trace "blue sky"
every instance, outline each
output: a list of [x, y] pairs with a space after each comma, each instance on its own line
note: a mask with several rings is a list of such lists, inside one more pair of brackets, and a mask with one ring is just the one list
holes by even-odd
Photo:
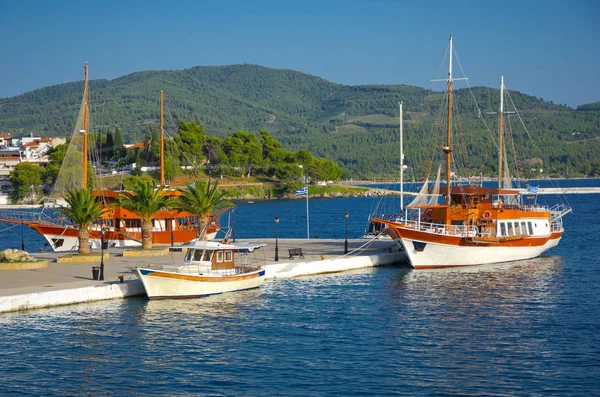
[[507, 88], [571, 106], [600, 101], [600, 3], [593, 0], [557, 1], [459, 1], [455, 2], [382, 0], [226, 1], [103, 1], [87, 2], [67, 0], [61, 1], [0, 0], [0, 97], [12, 96], [43, 87], [82, 79], [82, 68], [85, 61], [90, 62], [90, 78], [116, 78], [136, 71], [182, 69], [200, 65], [222, 65], [244, 63], [297, 70], [341, 84], [407, 84], [443, 90], [443, 85], [430, 83], [431, 79], [445, 76], [445, 66], [441, 66], [449, 34], [453, 33], [456, 51], [471, 85], [497, 86], [501, 75], [505, 76]]

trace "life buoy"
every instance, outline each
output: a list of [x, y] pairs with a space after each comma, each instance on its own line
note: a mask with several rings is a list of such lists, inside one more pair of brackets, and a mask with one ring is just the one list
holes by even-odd
[[425, 215], [426, 218], [431, 218], [432, 216], [432, 211], [433, 210], [430, 209], [426, 210]]
[[491, 214], [489, 210], [488, 212], [487, 210], [483, 212], [481, 218], [484, 220], [489, 220], [491, 218]]

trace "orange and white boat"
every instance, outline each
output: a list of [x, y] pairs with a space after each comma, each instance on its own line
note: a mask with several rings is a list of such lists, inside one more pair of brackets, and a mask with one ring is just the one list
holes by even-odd
[[420, 269], [476, 265], [522, 260], [536, 257], [558, 244], [564, 232], [561, 218], [572, 210], [567, 204], [540, 205], [536, 202], [526, 203], [531, 192], [524, 189], [512, 188], [506, 158], [503, 132], [504, 98], [504, 80], [501, 78], [499, 115], [498, 156], [498, 187], [492, 187], [453, 183], [452, 130], [452, 95], [453, 83], [452, 68], [452, 36], [450, 36], [449, 51], [450, 55], [446, 102], [447, 114], [446, 132], [448, 140], [442, 150], [442, 161], [445, 165], [446, 178], [445, 186], [440, 186], [440, 175], [442, 167], [438, 168], [437, 182], [430, 187], [428, 179], [414, 200], [405, 208], [401, 219], [374, 218], [373, 221], [385, 226], [384, 231], [403, 246], [412, 267]]
[[[54, 192], [59, 195], [69, 188], [86, 188], [88, 183], [88, 164], [90, 160], [100, 163], [98, 157], [94, 158], [94, 149], [88, 147], [89, 111], [89, 99], [88, 66], [86, 62], [85, 67], [85, 85], [83, 98], [73, 135], [54, 188]], [[45, 209], [40, 213], [0, 210], [0, 221], [10, 223], [23, 223], [39, 233], [47, 241], [47, 245], [54, 251], [72, 251], [78, 249], [78, 227], [65, 218], [46, 213]], [[90, 247], [100, 249], [103, 240], [108, 247], [134, 247], [141, 246], [141, 220], [134, 214], [118, 206], [114, 206], [91, 226], [89, 238]], [[162, 245], [173, 245], [191, 242], [198, 237], [200, 224], [197, 217], [189, 212], [163, 211], [156, 214], [153, 220], [152, 243]], [[160, 184], [165, 187], [164, 166], [163, 94], [161, 90], [160, 97]], [[92, 191], [93, 195], [100, 197], [105, 206], [113, 205], [117, 199], [119, 191], [105, 189], [101, 187]], [[207, 239], [215, 238], [220, 228], [220, 216], [226, 209], [213, 213], [205, 233]], [[166, 194], [172, 197], [180, 196], [180, 192], [172, 189], [165, 189]]]

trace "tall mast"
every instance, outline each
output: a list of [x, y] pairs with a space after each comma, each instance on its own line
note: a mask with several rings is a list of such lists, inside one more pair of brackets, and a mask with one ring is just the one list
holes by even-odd
[[87, 187], [87, 163], [88, 141], [88, 103], [89, 99], [88, 84], [88, 64], [86, 61], [84, 68], [85, 81], [84, 96], [83, 102], [84, 102], [83, 128], [82, 132], [83, 134], [83, 188], [86, 189]]
[[452, 35], [451, 33], [449, 40], [449, 69], [447, 83], [448, 100], [447, 103], [447, 144], [443, 151], [446, 153], [446, 184], [447, 188], [446, 203], [450, 205], [451, 175], [451, 159], [452, 147], [451, 134], [452, 112], [452, 91], [453, 87], [452, 66], [453, 50]]
[[403, 199], [404, 190], [403, 187], [403, 177], [404, 163], [403, 140], [403, 102], [399, 102], [399, 111], [400, 145], [400, 211], [404, 210]]
[[164, 173], [164, 136], [163, 113], [163, 92], [161, 89], [160, 94], [160, 185], [164, 187], [165, 186]]
[[[504, 112], [503, 97], [504, 87], [503, 76], [501, 76], [500, 98], [499, 119], [499, 156], [498, 183], [498, 187], [499, 191], [502, 187], [503, 169], [503, 116]], [[499, 208], [501, 205], [501, 200], [499, 200]]]

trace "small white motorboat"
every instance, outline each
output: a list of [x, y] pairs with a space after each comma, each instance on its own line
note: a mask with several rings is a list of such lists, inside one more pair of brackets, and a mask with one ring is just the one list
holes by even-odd
[[235, 243], [207, 241], [195, 241], [185, 246], [187, 250], [183, 264], [175, 264], [153, 265], [145, 267], [136, 267], [135, 272], [142, 282], [149, 299], [184, 298], [192, 298], [228, 292], [245, 290], [259, 287], [264, 281], [265, 271], [263, 267], [246, 263], [236, 264], [236, 256], [239, 262], [247, 262], [250, 254], [267, 244], [245, 242]]

